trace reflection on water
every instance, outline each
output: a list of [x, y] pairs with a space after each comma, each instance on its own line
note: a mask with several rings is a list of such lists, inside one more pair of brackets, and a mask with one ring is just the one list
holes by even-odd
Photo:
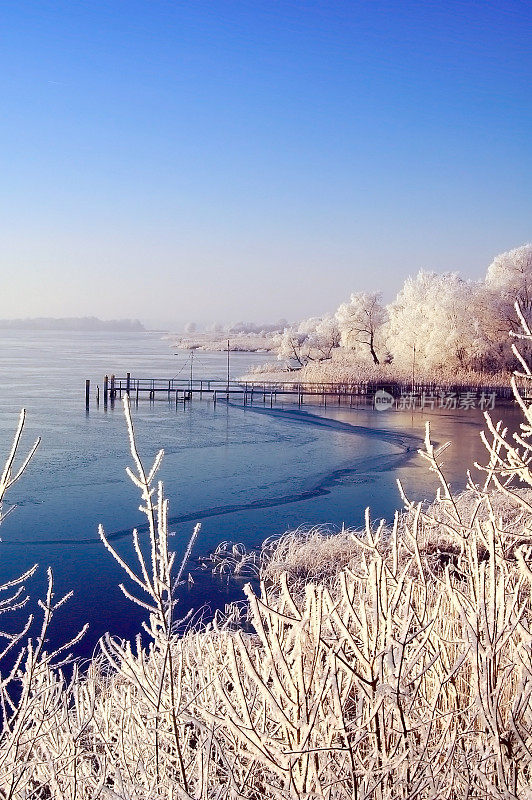
[[[452, 486], [458, 490], [464, 487], [466, 469], [485, 456], [478, 432], [482, 424], [480, 411], [418, 412], [310, 406], [248, 406], [197, 400], [184, 407], [164, 400], [142, 401], [133, 410], [140, 452], [148, 463], [161, 446], [166, 450], [161, 476], [166, 486], [176, 550], [183, 549], [195, 521], [202, 520], [202, 531], [194, 551], [194, 559], [212, 549], [222, 540], [240, 541], [253, 548], [266, 538], [302, 524], [361, 525], [365, 507], [370, 504], [374, 517], [391, 517], [400, 502], [395, 482], [398, 476], [413, 499], [432, 498], [436, 482], [416, 454], [424, 435], [424, 418], [430, 418], [434, 441], [454, 441], [443, 457]], [[90, 617], [91, 629], [84, 648], [87, 653], [104, 630], [128, 636], [138, 629], [138, 612], [118, 593], [119, 570], [96, 538], [99, 521], [124, 554], [130, 553], [129, 530], [143, 521], [136, 492], [123, 471], [129, 460], [127, 440], [120, 404], [106, 410], [92, 403], [89, 415], [84, 414], [84, 380], [90, 377], [93, 391], [105, 372], [140, 377], [175, 377], [186, 368], [187, 353], [176, 357], [158, 334], [112, 334], [4, 332], [1, 338], [0, 374], [3, 390], [0, 400], [0, 443], [6, 452], [21, 404], [28, 408], [27, 445], [39, 434], [43, 442], [24, 479], [14, 488], [10, 499], [19, 506], [2, 527], [0, 571], [6, 578], [24, 570], [34, 561], [54, 567], [58, 594], [73, 587], [75, 595], [61, 616], [66, 627], [80, 624]], [[193, 587], [184, 591], [181, 608], [222, 605], [236, 590], [213, 583], [208, 575], [197, 570]], [[194, 360], [195, 377], [224, 377], [226, 355], [197, 353]], [[234, 378], [267, 359], [264, 355], [232, 354], [231, 365]], [[514, 426], [519, 417], [512, 406], [497, 410]], [[34, 580], [32, 591], [42, 590], [43, 578]]]

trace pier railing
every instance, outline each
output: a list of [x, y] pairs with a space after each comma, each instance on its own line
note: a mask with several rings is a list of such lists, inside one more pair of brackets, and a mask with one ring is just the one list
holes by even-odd
[[[473, 408], [476, 400], [482, 410], [489, 410], [495, 400], [509, 400], [513, 398], [511, 387], [496, 385], [453, 385], [448, 382], [388, 382], [363, 380], [358, 382], [302, 382], [294, 380], [281, 381], [255, 380], [251, 381], [227, 380], [216, 378], [207, 378], [188, 380], [184, 378], [153, 378], [135, 377], [128, 373], [124, 376], [104, 375], [102, 392], [104, 405], [126, 394], [137, 401], [142, 398], [175, 400], [175, 402], [188, 402], [195, 398], [211, 398], [215, 403], [219, 399], [237, 395], [242, 397], [244, 404], [260, 401], [272, 404], [285, 396], [301, 405], [306, 397], [326, 403], [336, 400], [339, 405], [346, 402], [351, 404], [374, 398], [376, 391], [384, 391], [405, 407], [419, 407], [423, 404], [428, 408]], [[90, 381], [86, 380], [86, 406], [90, 403]], [[98, 384], [95, 399], [100, 402], [100, 388]]]

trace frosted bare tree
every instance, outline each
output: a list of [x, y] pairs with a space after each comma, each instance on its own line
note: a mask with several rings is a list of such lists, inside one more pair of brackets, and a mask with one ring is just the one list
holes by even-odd
[[312, 361], [322, 361], [331, 358], [333, 350], [338, 347], [340, 339], [340, 332], [335, 318], [329, 315], [321, 317], [312, 317], [301, 321], [298, 325], [286, 327], [283, 332], [277, 338], [277, 349], [278, 359], [293, 362], [301, 368]]
[[377, 352], [383, 350], [383, 343], [381, 335], [382, 327], [386, 319], [386, 312], [383, 306], [381, 293], [352, 292], [349, 302], [341, 304], [336, 312], [336, 317], [340, 333], [340, 340], [343, 347], [364, 352], [369, 352], [374, 364], [379, 364], [382, 358]]
[[414, 346], [417, 366], [425, 370], [438, 369], [442, 371], [459, 368], [471, 368], [488, 355], [490, 342], [485, 334], [483, 321], [485, 312], [481, 287], [477, 284], [463, 280], [457, 273], [438, 273], [421, 271], [414, 277], [409, 277], [395, 299], [388, 307], [387, 341], [396, 364], [408, 366], [412, 363]]
[[495, 304], [506, 325], [506, 334], [509, 327], [516, 331], [520, 330], [520, 320], [515, 309], [515, 303], [518, 302], [521, 313], [529, 324], [532, 311], [532, 244], [526, 244], [522, 246], [497, 255], [488, 268], [486, 276], [486, 287], [494, 296]]

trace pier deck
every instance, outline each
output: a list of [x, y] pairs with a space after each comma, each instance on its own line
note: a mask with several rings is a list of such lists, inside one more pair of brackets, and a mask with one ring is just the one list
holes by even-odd
[[[165, 399], [171, 401], [187, 403], [195, 399], [210, 399], [215, 403], [220, 399], [240, 396], [244, 404], [259, 402], [273, 404], [283, 399], [301, 404], [307, 399], [312, 402], [346, 404], [352, 405], [364, 401], [372, 401], [377, 391], [383, 390], [408, 407], [419, 407], [423, 403], [425, 408], [473, 408], [478, 401], [480, 410], [489, 410], [488, 403], [492, 405], [494, 400], [512, 400], [513, 396], [510, 387], [492, 386], [454, 386], [414, 382], [409, 384], [362, 381], [358, 383], [305, 383], [294, 381], [275, 382], [267, 381], [243, 381], [215, 379], [137, 378], [128, 373], [125, 377], [106, 375], [103, 379], [102, 399], [105, 406], [126, 394], [137, 401], [141, 399]], [[86, 406], [89, 407], [91, 398], [90, 381], [87, 379], [85, 389]], [[98, 384], [96, 392], [96, 402], [100, 403], [100, 388]]]

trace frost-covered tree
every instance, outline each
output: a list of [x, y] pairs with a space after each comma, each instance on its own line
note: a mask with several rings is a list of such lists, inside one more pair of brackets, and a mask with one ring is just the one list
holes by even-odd
[[493, 308], [496, 312], [500, 335], [506, 338], [509, 329], [518, 330], [520, 325], [514, 305], [517, 299], [523, 314], [529, 323], [532, 318], [532, 244], [529, 243], [496, 256], [488, 268], [485, 284], [487, 290], [491, 295]]
[[330, 315], [325, 315], [319, 319], [310, 335], [315, 360], [323, 360], [331, 358], [333, 350], [339, 346], [340, 342], [340, 333], [338, 324], [336, 318]]
[[378, 350], [382, 350], [384, 346], [381, 335], [383, 325], [386, 318], [386, 312], [383, 306], [381, 293], [352, 292], [349, 302], [341, 304], [335, 315], [339, 328], [341, 345], [346, 348], [361, 351], [370, 354], [374, 364], [379, 364], [382, 359], [378, 354]]
[[311, 317], [302, 321], [297, 325], [286, 327], [277, 339], [277, 347], [278, 359], [290, 362], [294, 362], [300, 367], [304, 366], [310, 361], [320, 361], [331, 358], [334, 348], [339, 346], [340, 334], [337, 322], [333, 316], [327, 315], [321, 317]]
[[484, 309], [482, 305], [482, 293], [479, 284], [463, 280], [457, 273], [438, 273], [421, 271], [414, 277], [409, 277], [394, 302], [388, 306], [387, 342], [396, 364], [408, 367], [414, 360], [422, 369], [468, 368], [479, 366], [488, 353], [489, 344], [483, 325]]
[[311, 358], [307, 332], [299, 331], [299, 326], [295, 325], [286, 327], [282, 334], [278, 336], [276, 342], [278, 359], [285, 361], [290, 365], [293, 361], [299, 367], [305, 366]]

